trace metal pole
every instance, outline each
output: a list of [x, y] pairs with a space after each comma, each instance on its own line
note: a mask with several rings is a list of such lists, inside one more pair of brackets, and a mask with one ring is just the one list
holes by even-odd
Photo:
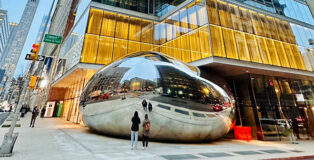
[[[32, 74], [34, 66], [36, 61], [31, 62], [31, 66], [28, 73], [26, 77], [26, 80], [23, 87], [23, 90], [19, 99], [19, 102], [14, 113], [13, 114], [12, 119], [13, 117], [9, 131], [5, 134], [0, 150], [0, 157], [6, 156], [10, 156], [12, 155], [13, 147], [18, 135], [18, 132], [13, 135], [14, 129], [17, 121], [20, 114], [20, 110], [22, 106], [22, 102], [23, 104], [25, 100], [25, 94], [27, 90], [30, 79], [30, 75]], [[56, 0], [53, 0], [53, 2], [49, 12], [48, 19], [45, 26], [42, 37], [41, 36], [40, 42], [42, 41], [45, 31], [47, 27], [48, 22], [50, 18], [51, 14], [55, 1]]]

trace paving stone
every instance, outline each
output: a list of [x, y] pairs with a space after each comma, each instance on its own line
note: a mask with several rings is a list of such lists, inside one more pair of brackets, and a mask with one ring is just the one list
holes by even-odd
[[189, 159], [198, 159], [200, 158], [191, 154], [182, 154], [180, 155], [162, 155], [162, 157], [168, 160], [174, 160]]
[[286, 151], [278, 150], [259, 150], [259, 151], [272, 154], [279, 153], [286, 153]]
[[242, 155], [252, 155], [259, 154], [263, 154], [263, 153], [255, 151], [235, 151], [234, 153]]
[[226, 153], [221, 152], [217, 152], [215, 153], [200, 153], [200, 155], [210, 158], [224, 157], [233, 156], [233, 155]]

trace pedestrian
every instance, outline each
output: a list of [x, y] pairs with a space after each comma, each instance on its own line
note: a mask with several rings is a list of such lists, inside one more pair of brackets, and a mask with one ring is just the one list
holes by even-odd
[[30, 126], [31, 127], [33, 128], [35, 123], [35, 121], [39, 113], [39, 108], [38, 110], [37, 104], [33, 109], [32, 114]]
[[296, 118], [292, 118], [292, 123], [293, 131], [297, 137], [297, 139], [300, 139], [299, 130], [298, 122]]
[[149, 115], [145, 114], [145, 119], [143, 123], [143, 127], [142, 138], [143, 145], [142, 149], [145, 150], [143, 149], [147, 149], [148, 145], [149, 138], [150, 132], [150, 119], [149, 121], [148, 116]]
[[153, 111], [152, 110], [152, 105], [149, 101], [148, 108], [149, 112]]
[[147, 109], [147, 101], [145, 99], [142, 101], [142, 105], [145, 112]]
[[133, 146], [135, 146], [136, 151], [137, 149], [138, 135], [139, 125], [141, 122], [137, 111], [135, 111], [134, 115], [131, 120], [132, 121], [131, 132], [131, 148], [133, 151]]
[[43, 119], [45, 114], [46, 108], [44, 108], [46, 107], [42, 108], [41, 113], [41, 118]]
[[25, 105], [22, 105], [21, 112], [20, 110], [21, 114], [21, 117], [24, 117], [25, 113], [26, 115], [27, 110]]

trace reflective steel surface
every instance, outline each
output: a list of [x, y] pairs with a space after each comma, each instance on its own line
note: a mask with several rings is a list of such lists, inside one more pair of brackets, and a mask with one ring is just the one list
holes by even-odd
[[[173, 58], [160, 53], [152, 52], [142, 52], [129, 55], [103, 68], [93, 76], [87, 85], [81, 97], [80, 109], [83, 115], [83, 121], [91, 130], [109, 135], [127, 137], [130, 135], [131, 119], [135, 111], [138, 111], [142, 122], [144, 119], [144, 115], [148, 114], [151, 124], [151, 138], [158, 140], [189, 141], [195, 141], [212, 140], [223, 136], [229, 131], [234, 119], [234, 104], [233, 100], [225, 91], [215, 84], [200, 77], [198, 68], [186, 64]], [[152, 104], [152, 112], [143, 109], [142, 100]], [[139, 134], [141, 136], [141, 124]]]

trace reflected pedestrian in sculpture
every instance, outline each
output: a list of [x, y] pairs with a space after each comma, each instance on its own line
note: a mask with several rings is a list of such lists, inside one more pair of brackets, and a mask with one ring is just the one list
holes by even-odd
[[43, 120], [46, 110], [45, 106], [44, 108], [42, 108], [41, 113], [41, 117]]
[[152, 110], [152, 105], [149, 101], [148, 108], [149, 112], [153, 111]]
[[32, 112], [32, 116], [30, 124], [29, 128], [30, 127], [32, 127], [33, 129], [35, 122], [35, 121], [39, 113], [39, 109], [38, 109], [37, 105], [36, 105], [33, 110]]
[[142, 105], [145, 112], [147, 109], [147, 101], [145, 99], [142, 101]]
[[133, 146], [135, 146], [136, 151], [137, 149], [138, 135], [139, 125], [141, 122], [137, 111], [135, 111], [134, 115], [131, 120], [132, 121], [131, 134], [131, 148], [133, 151]]
[[147, 149], [148, 145], [149, 138], [150, 132], [150, 119], [149, 121], [148, 116], [149, 115], [145, 114], [145, 119], [143, 123], [143, 130], [142, 135], [143, 149], [142, 147], [143, 151], [145, 149]]

